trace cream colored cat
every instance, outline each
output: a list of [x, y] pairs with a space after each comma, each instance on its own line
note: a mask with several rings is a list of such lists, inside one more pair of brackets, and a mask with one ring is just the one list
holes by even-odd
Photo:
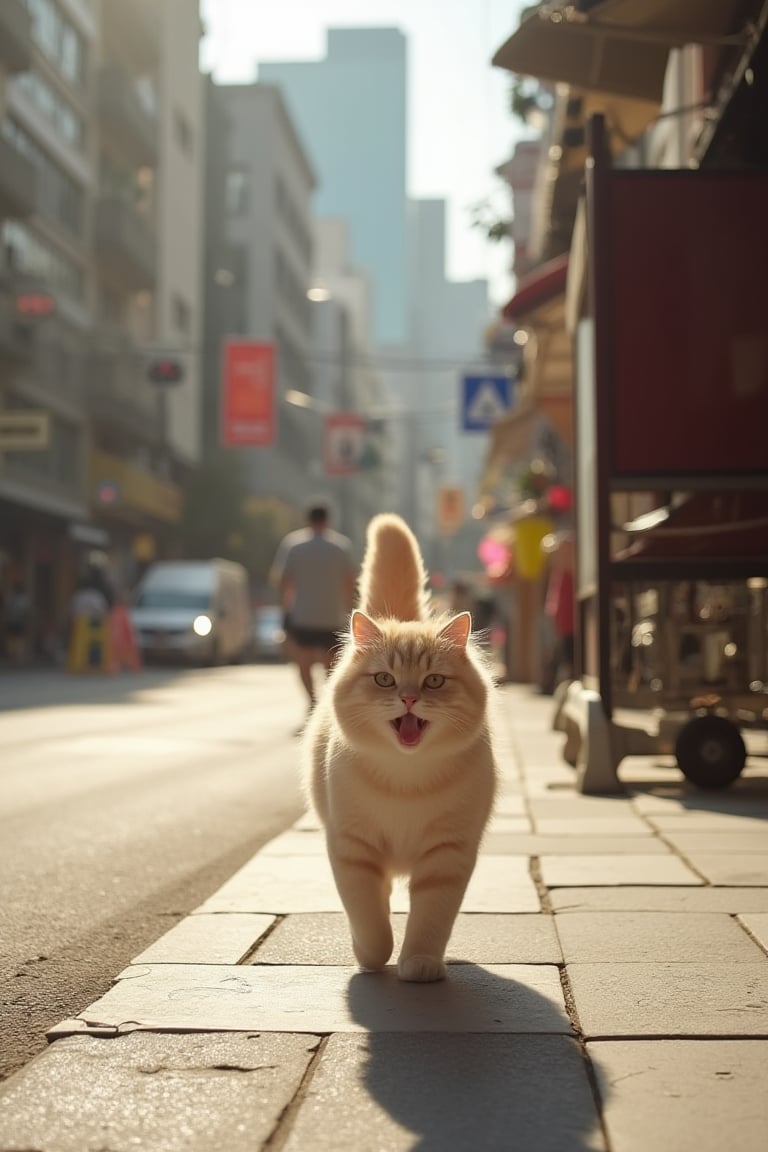
[[338, 890], [348, 916], [355, 955], [363, 968], [377, 970], [387, 964], [393, 947], [389, 902], [393, 876], [409, 876], [410, 912], [397, 970], [401, 980], [432, 981], [446, 977], [444, 953], [467, 885], [474, 868], [479, 844], [492, 808], [497, 778], [487, 717], [492, 681], [470, 636], [470, 613], [439, 617], [430, 616], [424, 567], [416, 539], [397, 515], [379, 515], [370, 522], [360, 584], [361, 609], [352, 613], [350, 632], [305, 734], [306, 782], [309, 796], [326, 830], [327, 848]]

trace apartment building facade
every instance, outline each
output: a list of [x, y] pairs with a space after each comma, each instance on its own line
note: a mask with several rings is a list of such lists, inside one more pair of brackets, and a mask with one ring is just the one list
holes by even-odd
[[[62, 627], [71, 593], [88, 548], [108, 552], [119, 584], [130, 584], [137, 566], [167, 548], [181, 511], [181, 480], [198, 455], [198, 375], [202, 149], [201, 84], [197, 60], [200, 23], [196, 5], [174, 0], [159, 7], [145, 0], [6, 0], [0, 13], [1, 186], [0, 417], [10, 429], [0, 443], [0, 582], [22, 581], [32, 596], [36, 614], [35, 646], [44, 648]], [[149, 380], [153, 362], [167, 356], [183, 363], [183, 380], [172, 397]], [[13, 439], [14, 411], [40, 432], [36, 441]]]
[[308, 394], [311, 390], [310, 364], [311, 322], [308, 294], [312, 273], [313, 247], [310, 202], [316, 178], [279, 90], [269, 84], [215, 85], [209, 92], [208, 110], [226, 134], [226, 147], [212, 141], [225, 172], [223, 214], [224, 226], [214, 218], [215, 204], [211, 201], [208, 222], [211, 231], [206, 290], [215, 303], [208, 311], [206, 405], [217, 430], [221, 392], [221, 360], [224, 341], [231, 337], [272, 344], [275, 354], [275, 438], [273, 444], [231, 448], [243, 455], [249, 493], [255, 497], [270, 496], [300, 513], [313, 489], [311, 461], [315, 452], [304, 412], [285, 401], [289, 392]]

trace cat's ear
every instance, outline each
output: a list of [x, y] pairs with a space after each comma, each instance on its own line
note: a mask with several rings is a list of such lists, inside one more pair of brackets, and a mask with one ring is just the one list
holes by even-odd
[[460, 613], [451, 619], [449, 623], [440, 631], [440, 637], [445, 639], [459, 647], [465, 648], [467, 644], [471, 630], [472, 621], [470, 613], [466, 611]]
[[382, 634], [380, 630], [373, 620], [360, 610], [356, 610], [352, 612], [351, 623], [351, 630], [353, 638], [356, 644], [362, 648], [382, 639]]

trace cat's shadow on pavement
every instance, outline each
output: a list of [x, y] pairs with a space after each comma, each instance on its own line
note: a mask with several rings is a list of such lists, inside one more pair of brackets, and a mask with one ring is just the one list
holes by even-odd
[[[552, 1000], [524, 984], [474, 964], [450, 964], [448, 980], [433, 984], [403, 984], [391, 968], [380, 974], [360, 973], [351, 977], [347, 1000], [352, 1017], [367, 1030], [367, 1036], [348, 1038], [365, 1052], [363, 1084], [368, 1095], [392, 1120], [393, 1133], [398, 1126], [414, 1133], [413, 1152], [596, 1152], [605, 1148], [599, 1117], [582, 1049], [561, 1010]], [[407, 1145], [386, 1140], [385, 1130], [372, 1123], [370, 1151]], [[411, 1013], [415, 1027], [400, 1030]], [[366, 1143], [359, 1152], [370, 1152]]]

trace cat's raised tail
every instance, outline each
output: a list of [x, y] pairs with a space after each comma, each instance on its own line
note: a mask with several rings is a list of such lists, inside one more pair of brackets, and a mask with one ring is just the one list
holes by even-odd
[[362, 566], [359, 589], [361, 611], [372, 617], [395, 618], [402, 621], [427, 619], [428, 612], [427, 576], [417, 540], [403, 519], [394, 514], [379, 514], [371, 520], [367, 528], [366, 550]]

